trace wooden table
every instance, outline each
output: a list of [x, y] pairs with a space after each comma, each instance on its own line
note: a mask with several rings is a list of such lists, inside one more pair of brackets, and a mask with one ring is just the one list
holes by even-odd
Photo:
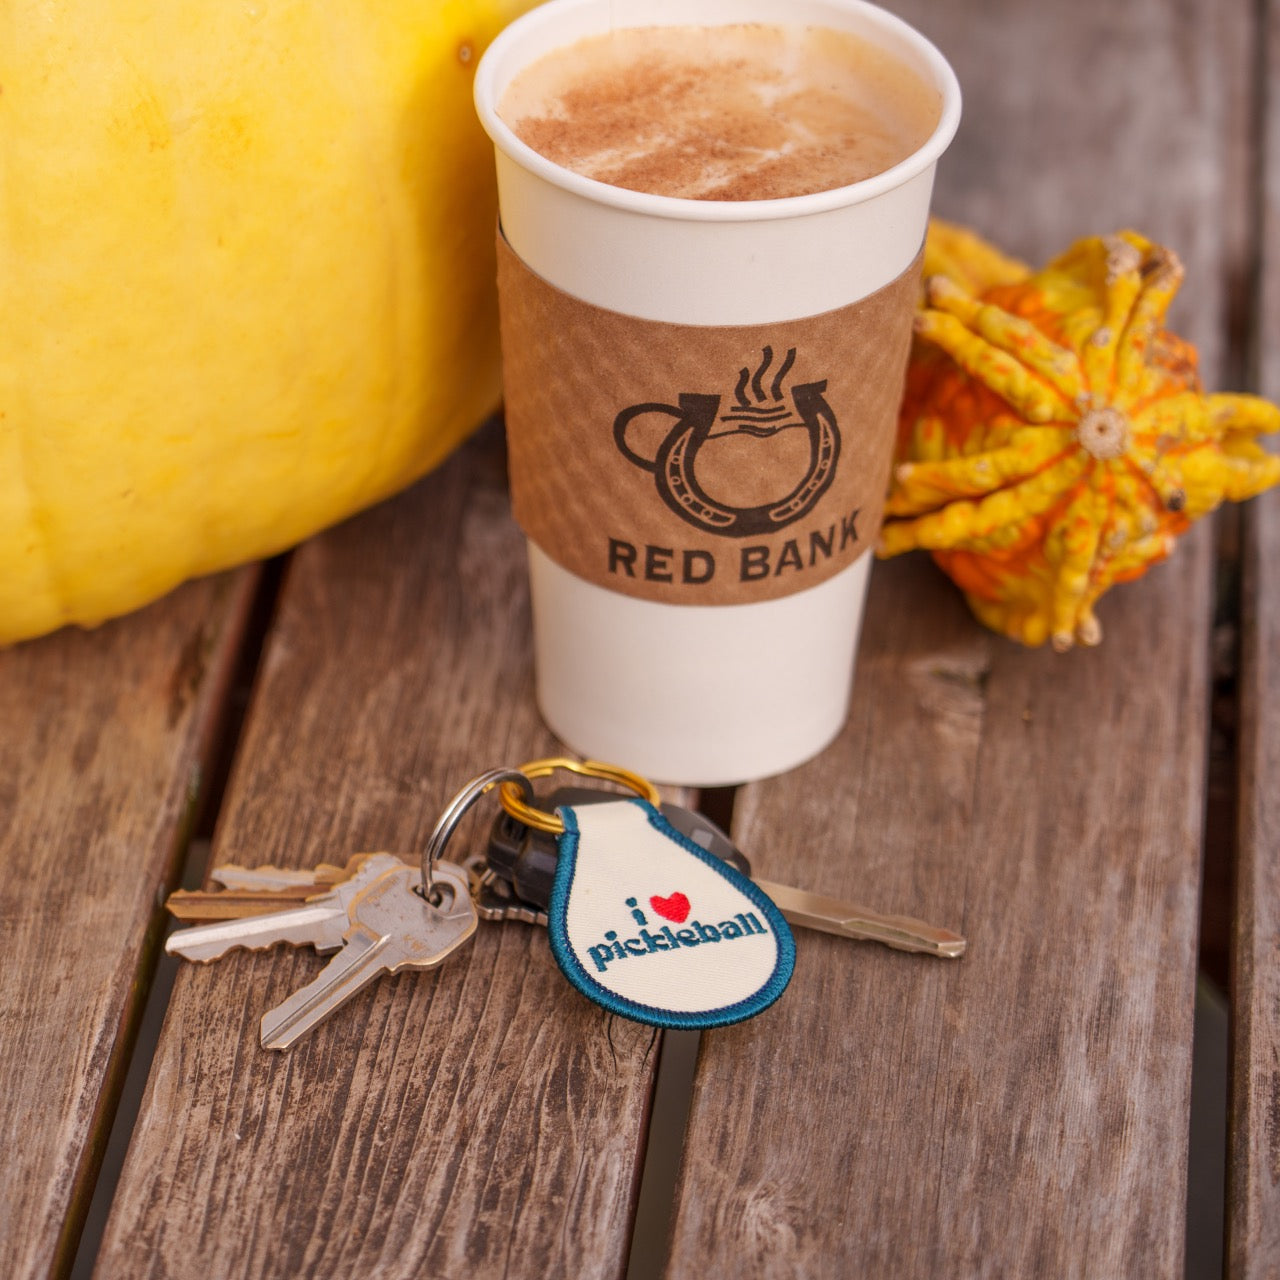
[[[1233, 1277], [1280, 1275], [1280, 505], [1275, 494], [1186, 538], [1172, 561], [1103, 601], [1103, 647], [1064, 655], [1020, 649], [978, 628], [951, 587], [922, 556], [876, 566], [848, 726], [833, 748], [794, 773], [712, 797], [762, 874], [954, 925], [972, 940], [965, 959], [953, 964], [807, 935], [786, 997], [759, 1019], [701, 1037], [665, 1273], [674, 1276], [1178, 1276], [1182, 1270], [1193, 1016], [1202, 885], [1229, 884], [1231, 1052], [1227, 1265]], [[68, 631], [0, 653], [0, 909], [5, 962], [0, 971], [0, 1271], [14, 1277], [64, 1273], [74, 1256], [152, 981], [165, 922], [160, 903], [208, 832], [214, 859], [308, 864], [364, 848], [419, 849], [448, 795], [479, 769], [552, 751], [532, 701], [523, 545], [507, 511], [500, 430], [492, 426], [425, 482], [275, 562], [189, 585], [152, 607], [91, 633]], [[610, 1276], [626, 1271], [661, 1042], [652, 1030], [604, 1015], [561, 982], [539, 929], [488, 926], [439, 973], [382, 980], [289, 1055], [258, 1048], [258, 1016], [318, 970], [310, 951], [245, 954], [178, 970], [97, 1257], [100, 1277]], [[1207, 384], [1280, 393], [1280, 102], [1280, 4], [1275, 0], [1076, 0], [1071, 4], [897, 4], [951, 56], [966, 90], [966, 120], [940, 174], [936, 208], [1039, 262], [1082, 235], [1135, 226], [1179, 251], [1189, 271], [1173, 325], [1200, 345]], [[1211, 695], [1234, 681], [1239, 716], [1211, 753]], [[1235, 764], [1206, 826], [1210, 758]]]

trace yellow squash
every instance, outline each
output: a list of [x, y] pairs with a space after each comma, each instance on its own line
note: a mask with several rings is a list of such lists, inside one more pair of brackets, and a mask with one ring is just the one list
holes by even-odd
[[1183, 278], [1176, 255], [1132, 232], [1083, 240], [1037, 273], [1005, 257], [966, 230], [939, 223], [932, 227], [926, 253], [926, 282], [900, 423], [899, 449], [879, 552], [886, 556], [923, 547], [956, 582], [984, 625], [1029, 645], [1097, 644], [1102, 634], [1093, 606], [1111, 585], [1138, 577], [1172, 550], [1177, 535], [1224, 500], [1243, 500], [1280, 481], [1280, 459], [1262, 450], [1255, 437], [1280, 429], [1280, 408], [1251, 395], [1203, 394], [1192, 346], [1162, 328], [1166, 311]]
[[288, 0], [58, 0], [9, 0], [0, 23], [0, 644], [74, 622], [90, 624], [145, 603], [185, 579], [275, 551], [405, 485], [440, 460], [498, 401], [499, 381], [492, 245], [495, 217], [491, 151], [470, 107], [474, 63], [489, 39], [531, 0], [351, 0], [337, 5]]

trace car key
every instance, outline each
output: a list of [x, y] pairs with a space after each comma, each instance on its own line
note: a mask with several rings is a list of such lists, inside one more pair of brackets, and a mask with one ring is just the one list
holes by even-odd
[[[510, 884], [517, 897], [544, 909], [549, 901], [559, 855], [555, 839], [550, 833], [536, 832], [502, 809], [492, 824], [485, 861], [496, 875]], [[719, 827], [701, 815], [677, 805], [662, 801], [658, 809], [676, 829], [712, 854], [729, 863], [745, 875], [750, 875], [749, 862]], [[562, 805], [589, 804], [618, 799], [618, 794], [587, 787], [561, 787], [552, 792], [545, 803], [550, 810]], [[547, 837], [540, 840], [528, 839], [530, 832]]]
[[[962, 955], [967, 945], [964, 937], [911, 917], [879, 913], [858, 905], [753, 877], [754, 882], [774, 901], [790, 924], [853, 939], [875, 941], [895, 949], [952, 958]], [[544, 910], [550, 901], [558, 855], [556, 836], [525, 825], [504, 810], [492, 824], [486, 858], [489, 871], [510, 884], [516, 898]], [[670, 824], [693, 843], [750, 875], [749, 861], [719, 826], [704, 815], [664, 801], [657, 807]], [[560, 788], [547, 798], [546, 807], [552, 810], [563, 804], [576, 806], [618, 799], [617, 794], [590, 788]]]

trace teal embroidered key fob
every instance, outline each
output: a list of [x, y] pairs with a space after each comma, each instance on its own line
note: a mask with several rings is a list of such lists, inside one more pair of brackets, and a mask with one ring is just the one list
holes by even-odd
[[548, 921], [552, 951], [562, 972], [582, 994], [614, 1013], [645, 1023], [662, 1027], [707, 1028], [737, 1022], [761, 1012], [781, 996], [794, 970], [795, 948], [790, 929], [771, 899], [740, 871], [685, 837], [646, 799], [627, 799], [557, 809], [566, 829], [557, 837], [558, 853]]

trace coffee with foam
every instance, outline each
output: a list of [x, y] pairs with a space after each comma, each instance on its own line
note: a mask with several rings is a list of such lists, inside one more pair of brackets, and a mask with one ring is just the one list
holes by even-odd
[[666, 196], [725, 201], [761, 200], [809, 194], [858, 182], [893, 167], [921, 147], [939, 123], [941, 96], [890, 53], [852, 35], [825, 28], [758, 24], [706, 27], [676, 26], [623, 28], [560, 48], [523, 69], [506, 89], [497, 112], [524, 143], [562, 167], [614, 186]]

